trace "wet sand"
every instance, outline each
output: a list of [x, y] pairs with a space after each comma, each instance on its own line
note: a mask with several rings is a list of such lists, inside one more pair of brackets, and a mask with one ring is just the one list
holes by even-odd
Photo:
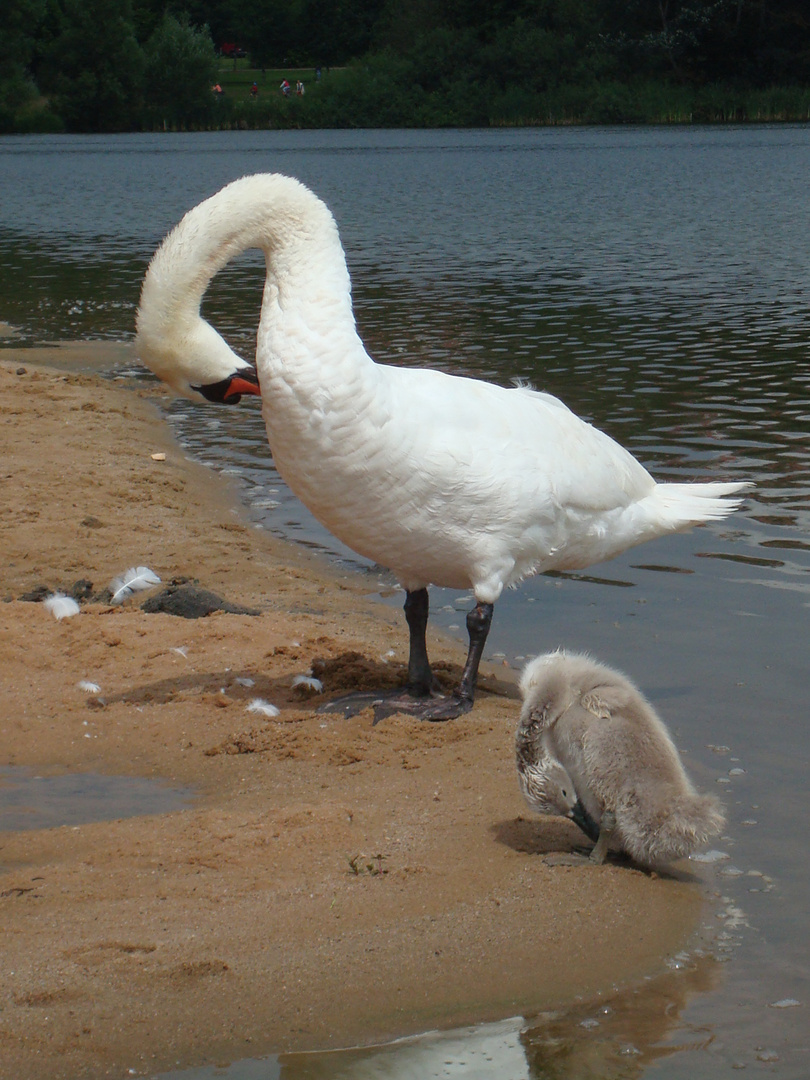
[[[681, 948], [699, 921], [703, 901], [695, 883], [614, 865], [577, 868], [547, 864], [543, 857], [584, 842], [574, 825], [529, 814], [518, 792], [511, 745], [518, 709], [514, 673], [491, 668], [473, 712], [459, 721], [431, 725], [396, 716], [372, 728], [369, 714], [348, 720], [313, 713], [321, 698], [303, 699], [291, 682], [317, 661], [332, 661], [327, 692], [361, 675], [397, 680], [407, 655], [404, 619], [365, 596], [363, 579], [342, 575], [242, 522], [232, 493], [220, 479], [185, 459], [158, 417], [159, 388], [137, 389], [87, 374], [36, 366], [60, 357], [6, 350], [1, 354], [3, 493], [0, 628], [2, 764], [31, 765], [41, 774], [88, 771], [165, 779], [194, 787], [199, 797], [187, 811], [80, 826], [0, 834], [0, 901], [4, 943], [0, 979], [0, 1074], [33, 1080], [146, 1074], [183, 1065], [377, 1041], [420, 1030], [536, 1011], [605, 993], [661, 970], [664, 957]], [[140, 611], [144, 594], [118, 608], [93, 600], [62, 622], [19, 596], [39, 585], [66, 589], [85, 578], [96, 595], [117, 574], [134, 564], [150, 566], [165, 581], [189, 577], [231, 601], [259, 609], [259, 616], [217, 613], [196, 621]], [[457, 675], [463, 658], [456, 643], [433, 636], [431, 656]], [[256, 696], [280, 707], [275, 719], [246, 709]], [[83, 678], [99, 684], [97, 696], [78, 689]]]

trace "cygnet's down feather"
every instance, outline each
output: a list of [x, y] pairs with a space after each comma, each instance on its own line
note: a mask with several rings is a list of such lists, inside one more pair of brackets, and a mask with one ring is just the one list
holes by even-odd
[[[516, 760], [521, 787], [529, 803], [540, 812], [572, 816], [570, 792], [563, 797], [561, 776], [568, 776], [577, 798], [597, 827], [608, 812], [613, 816], [610, 847], [623, 850], [641, 865], [655, 866], [688, 855], [720, 832], [725, 822], [720, 805], [714, 796], [698, 794], [686, 774], [679, 755], [662, 720], [638, 688], [624, 675], [583, 655], [555, 652], [538, 657], [525, 666], [520, 683], [524, 700], [516, 735]], [[552, 766], [560, 766], [565, 773], [552, 773]]]

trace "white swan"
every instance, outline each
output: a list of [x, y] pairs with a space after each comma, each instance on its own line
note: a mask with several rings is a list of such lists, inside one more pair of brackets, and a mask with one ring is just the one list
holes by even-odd
[[627, 852], [640, 865], [655, 866], [689, 854], [723, 829], [724, 819], [717, 798], [697, 794], [686, 774], [677, 751], [663, 722], [639, 689], [622, 674], [585, 656], [556, 652], [537, 657], [524, 668], [520, 684], [524, 702], [516, 733], [516, 760], [521, 788], [529, 804], [542, 813], [555, 813], [573, 818], [597, 844], [590, 858], [601, 863], [609, 847]]
[[[193, 399], [235, 402], [241, 393], [261, 393], [268, 438], [279, 473], [320, 522], [352, 549], [393, 571], [406, 591], [405, 609], [411, 636], [407, 692], [376, 708], [378, 717], [403, 708], [435, 720], [459, 715], [471, 708], [479, 663], [495, 603], [504, 587], [540, 570], [581, 568], [612, 557], [634, 544], [730, 513], [740, 501], [723, 499], [747, 486], [739, 483], [658, 484], [628, 452], [549, 395], [524, 388], [509, 388], [429, 370], [402, 369], [373, 363], [356, 332], [347, 267], [334, 219], [324, 204], [297, 180], [278, 175], [255, 175], [237, 180], [187, 213], [157, 251], [145, 277], [138, 316], [136, 349], [142, 361], [179, 393]], [[251, 246], [263, 249], [267, 270], [257, 342], [257, 375], [200, 315], [200, 303], [211, 278], [233, 257]], [[435, 699], [425, 643], [429, 584], [474, 591], [476, 606], [467, 619], [471, 648], [458, 692], [453, 699]]]

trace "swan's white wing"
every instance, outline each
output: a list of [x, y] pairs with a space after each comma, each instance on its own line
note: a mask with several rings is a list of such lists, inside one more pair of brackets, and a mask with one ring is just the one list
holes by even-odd
[[[276, 458], [281, 473], [320, 520], [348, 545], [395, 571], [406, 588], [430, 582], [463, 588], [473, 585], [480, 598], [496, 598], [504, 584], [568, 558], [568, 565], [587, 565], [613, 554], [597, 519], [648, 495], [655, 487], [652, 477], [624, 449], [571, 412], [555, 398], [523, 389], [510, 389], [432, 371], [379, 367], [341, 400], [331, 398], [327, 407], [307, 412], [310, 439], [298, 439], [294, 455], [286, 455], [285, 439], [278, 439]], [[274, 418], [268, 417], [271, 441], [274, 445]], [[317, 447], [317, 457], [306, 457], [307, 447]]]
[[561, 401], [549, 395], [523, 388], [506, 388], [436, 372], [386, 369], [390, 374], [391, 397], [398, 403], [390, 422], [399, 451], [394, 467], [409, 485], [458, 504], [458, 512], [469, 512], [471, 506], [480, 506], [490, 520], [500, 515], [526, 526], [563, 512], [597, 514], [625, 506], [650, 494], [656, 485], [650, 475], [623, 447], [570, 411]]

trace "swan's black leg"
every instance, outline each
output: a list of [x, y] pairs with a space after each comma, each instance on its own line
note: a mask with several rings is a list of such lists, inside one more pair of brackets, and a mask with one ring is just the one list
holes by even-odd
[[412, 699], [403, 701], [401, 697], [383, 701], [375, 706], [375, 723], [396, 712], [406, 712], [423, 720], [440, 721], [456, 718], [472, 709], [480, 663], [491, 624], [494, 609], [494, 605], [479, 602], [468, 615], [466, 621], [469, 637], [469, 649], [459, 686], [452, 696], [446, 697], [435, 695], [427, 699]]
[[397, 713], [404, 713], [428, 721], [442, 721], [456, 718], [472, 709], [479, 667], [492, 619], [494, 605], [478, 603], [466, 618], [469, 637], [469, 650], [459, 686], [452, 696], [446, 697], [436, 693], [433, 688], [433, 678], [427, 654], [426, 631], [428, 616], [428, 596], [426, 588], [407, 593], [404, 609], [410, 632], [410, 643], [407, 685], [403, 691], [367, 691], [350, 694], [320, 706], [317, 711], [322, 713], [341, 712], [347, 718], [372, 705], [374, 712], [374, 723]]
[[417, 698], [427, 697], [431, 692], [433, 684], [433, 677], [428, 658], [426, 640], [426, 632], [429, 610], [429, 598], [427, 588], [407, 592], [404, 609], [410, 636], [407, 690], [410, 695]]
[[469, 701], [471, 707], [474, 699], [479, 667], [485, 645], [491, 625], [494, 608], [494, 604], [478, 602], [471, 612], [467, 614], [466, 622], [469, 638], [469, 647], [468, 654], [457, 694], [462, 701]]
[[413, 712], [413, 707], [430, 699], [433, 689], [433, 676], [427, 652], [426, 635], [429, 611], [429, 598], [427, 588], [406, 592], [404, 611], [409, 630], [409, 655], [407, 681], [405, 688], [396, 690], [360, 691], [348, 694], [318, 707], [317, 712], [342, 712], [347, 718], [355, 715], [370, 705], [374, 708], [375, 722], [396, 712]]

